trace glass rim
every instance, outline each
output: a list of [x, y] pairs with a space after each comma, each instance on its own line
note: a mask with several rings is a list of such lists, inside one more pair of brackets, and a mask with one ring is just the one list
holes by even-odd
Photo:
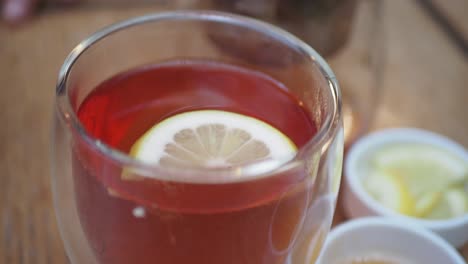
[[[316, 149], [326, 143], [328, 137], [336, 132], [339, 127], [339, 122], [335, 122], [341, 117], [341, 94], [337, 80], [333, 72], [325, 60], [310, 46], [290, 33], [273, 25], [248, 17], [224, 12], [199, 10], [193, 11], [181, 10], [154, 13], [136, 17], [112, 24], [92, 34], [82, 41], [69, 53], [60, 69], [56, 89], [56, 97], [55, 101], [56, 109], [62, 120], [67, 120], [82, 139], [95, 150], [112, 160], [126, 167], [137, 168], [140, 175], [164, 180], [196, 182], [198, 178], [192, 176], [196, 174], [202, 174], [204, 179], [213, 179], [216, 183], [225, 182], [245, 181], [279, 173], [301, 164], [303, 153], [308, 149]], [[250, 29], [260, 34], [264, 34], [289, 46], [298, 48], [314, 62], [327, 82], [331, 99], [331, 113], [326, 113], [326, 117], [316, 133], [301, 147], [293, 158], [288, 160], [268, 159], [229, 168], [204, 168], [200, 167], [186, 168], [169, 168], [135, 159], [126, 153], [110, 146], [97, 138], [89, 134], [83, 126], [72, 106], [68, 92], [68, 79], [73, 66], [84, 52], [98, 42], [108, 36], [134, 26], [162, 21], [209, 21], [234, 25]], [[223, 175], [229, 176], [236, 175], [238, 177], [219, 177]], [[164, 175], [172, 175], [166, 179]], [[182, 176], [174, 179], [174, 175]], [[60, 100], [61, 95], [66, 98]]]

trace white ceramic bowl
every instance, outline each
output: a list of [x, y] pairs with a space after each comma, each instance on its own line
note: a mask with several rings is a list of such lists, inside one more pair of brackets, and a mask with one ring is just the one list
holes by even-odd
[[368, 157], [368, 153], [385, 145], [400, 142], [409, 142], [422, 143], [440, 147], [452, 152], [458, 155], [468, 163], [468, 152], [464, 147], [449, 139], [435, 133], [419, 129], [409, 128], [399, 128], [397, 129], [388, 129], [375, 132], [358, 140], [351, 148], [347, 155], [345, 162], [344, 171], [345, 178], [343, 192], [343, 204], [345, 213], [348, 217], [353, 218], [376, 215], [396, 218], [407, 223], [422, 226], [436, 233], [445, 239], [455, 247], [459, 247], [468, 242], [468, 213], [460, 217], [443, 220], [429, 220], [405, 216], [385, 207], [375, 200], [367, 193], [362, 185], [361, 175], [357, 164], [364, 158]]
[[322, 253], [318, 262], [320, 264], [331, 264], [342, 263], [343, 260], [347, 260], [359, 257], [371, 256], [376, 255], [393, 257], [408, 261], [408, 263], [441, 264], [462, 264], [466, 263], [455, 249], [444, 240], [435, 234], [419, 226], [395, 219], [380, 217], [370, 217], [350, 221], [340, 225], [333, 229], [328, 236]]

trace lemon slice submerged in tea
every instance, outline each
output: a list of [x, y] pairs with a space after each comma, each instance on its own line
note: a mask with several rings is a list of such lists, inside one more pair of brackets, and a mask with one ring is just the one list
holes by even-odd
[[130, 155], [135, 158], [145, 162], [164, 166], [188, 168], [193, 167], [216, 168], [224, 168], [253, 162], [266, 159], [278, 159], [284, 161], [292, 159], [296, 152], [296, 146], [290, 139], [277, 129], [270, 125], [255, 118], [231, 112], [216, 110], [199, 110], [177, 114], [166, 119], [150, 128], [131, 148]]

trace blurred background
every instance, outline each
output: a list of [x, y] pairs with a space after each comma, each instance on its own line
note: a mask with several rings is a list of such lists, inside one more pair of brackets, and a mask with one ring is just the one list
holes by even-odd
[[[87, 0], [78, 2], [54, 0], [42, 1], [2, 0], [3, 6], [0, 24], [0, 264], [28, 263], [43, 264], [67, 263], [56, 225], [49, 184], [50, 123], [53, 112], [53, 102], [56, 78], [60, 67], [69, 51], [88, 35], [109, 24], [146, 13], [178, 9], [214, 9], [239, 13], [274, 23], [299, 36], [322, 54], [336, 72], [343, 91], [346, 137], [348, 146], [361, 135], [369, 131], [389, 127], [417, 127], [431, 130], [449, 137], [468, 147], [468, 15], [468, 1], [464, 0], [308, 0], [197, 0], [127, 0]], [[336, 223], [344, 220], [338, 207]], [[468, 257], [468, 246], [460, 250]], [[20, 9], [23, 3], [28, 9]]]

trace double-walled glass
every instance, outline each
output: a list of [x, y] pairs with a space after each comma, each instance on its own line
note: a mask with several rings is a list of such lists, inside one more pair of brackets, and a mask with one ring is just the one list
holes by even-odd
[[345, 140], [345, 148], [347, 148], [370, 129], [380, 98], [382, 86], [385, 57], [385, 31], [384, 2], [380, 0], [311, 0], [307, 1], [277, 0], [209, 0], [212, 8], [246, 15], [272, 23], [294, 34], [310, 45], [324, 57], [333, 69], [339, 81], [343, 96], [343, 113]]
[[[168, 264], [275, 263], [309, 264], [315, 261], [331, 224], [341, 172], [343, 145], [340, 93], [334, 75], [322, 58], [311, 48], [290, 34], [275, 27], [252, 19], [216, 12], [173, 12], [148, 15], [128, 20], [101, 30], [79, 44], [70, 54], [60, 71], [56, 95], [56, 116], [54, 121], [53, 172], [52, 180], [55, 206], [61, 233], [71, 263], [103, 264], [154, 263]], [[91, 136], [79, 121], [77, 111], [84, 99], [101, 82], [121, 72], [145, 65], [181, 59], [215, 61], [261, 72], [283, 83], [290, 93], [299, 99], [317, 127], [317, 133], [301, 146], [292, 161], [265, 160], [246, 165], [229, 168], [171, 169], [137, 160]], [[124, 170], [136, 172], [141, 176], [135, 181], [121, 177]]]

